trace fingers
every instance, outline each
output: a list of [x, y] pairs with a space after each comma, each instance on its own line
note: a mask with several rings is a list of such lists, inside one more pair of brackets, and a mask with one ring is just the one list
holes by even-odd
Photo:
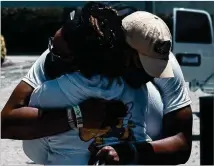
[[119, 163], [119, 157], [117, 153], [113, 147], [109, 146], [106, 146], [104, 147], [98, 151], [97, 155], [97, 159], [101, 161], [100, 162], [108, 164], [115, 164]]
[[108, 154], [107, 159], [108, 161], [119, 162], [119, 157], [116, 151], [109, 151]]
[[109, 152], [113, 149], [111, 146], [106, 146], [104, 147], [98, 151], [97, 156], [99, 157]]

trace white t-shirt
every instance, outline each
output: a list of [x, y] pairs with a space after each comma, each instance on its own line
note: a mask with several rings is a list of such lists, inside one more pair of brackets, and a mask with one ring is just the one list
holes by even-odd
[[[164, 114], [178, 109], [188, 105], [191, 103], [183, 76], [180, 68], [173, 54], [170, 54], [170, 61], [172, 62], [175, 78], [169, 78], [155, 79], [153, 83], [149, 82], [140, 89], [136, 90], [131, 88], [124, 82], [119, 86], [115, 81], [107, 90], [107, 79], [101, 79], [100, 76], [95, 76], [89, 80], [85, 78], [79, 73], [67, 74], [56, 79], [48, 81], [45, 76], [44, 71], [44, 63], [48, 50], [46, 50], [37, 60], [23, 80], [35, 88], [30, 100], [30, 106], [47, 107], [64, 107], [78, 104], [88, 98], [93, 97], [98, 97], [106, 99], [121, 99], [125, 104], [129, 103], [130, 112], [124, 121], [124, 124], [127, 124], [127, 119], [132, 120], [135, 124], [136, 127], [132, 128], [134, 136], [137, 140], [145, 140], [147, 137], [146, 133], [150, 136], [153, 140], [161, 138], [162, 120]], [[77, 131], [72, 130], [70, 134], [69, 145], [75, 151], [82, 149], [87, 148], [90, 142], [84, 142], [79, 139]], [[52, 149], [59, 150], [59, 149], [63, 151], [62, 145], [66, 145], [65, 147], [68, 148], [66, 144], [62, 138], [63, 137], [63, 133], [59, 135], [48, 137], [50, 141], [50, 145]], [[107, 140], [111, 142], [116, 140]], [[89, 158], [87, 158], [85, 154], [86, 161]], [[147, 132], [146, 132], [145, 128], [146, 126]], [[55, 142], [52, 145], [51, 142]], [[65, 134], [67, 138], [66, 132]]]

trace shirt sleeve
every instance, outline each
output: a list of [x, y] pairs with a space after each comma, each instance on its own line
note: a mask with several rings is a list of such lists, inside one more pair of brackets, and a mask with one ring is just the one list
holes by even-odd
[[71, 80], [73, 79], [69, 79], [67, 75], [64, 75], [56, 79], [44, 82], [44, 83], [35, 89], [31, 96], [29, 104], [30, 106], [42, 108], [65, 108], [76, 105], [88, 98], [80, 88]]
[[184, 79], [184, 77], [181, 69], [174, 55], [171, 52], [170, 57], [170, 61], [172, 65], [174, 74], [174, 77], [172, 78], [156, 78], [154, 79], [154, 83], [161, 95], [164, 107], [164, 114], [171, 112], [189, 105], [191, 104], [191, 100], [189, 96], [188, 91], [187, 85]]
[[25, 77], [21, 80], [27, 83], [34, 88], [35, 88], [40, 85], [47, 80], [46, 76], [45, 75], [44, 69], [44, 65], [46, 57], [49, 52], [48, 48], [36, 61], [25, 76], [23, 76]]

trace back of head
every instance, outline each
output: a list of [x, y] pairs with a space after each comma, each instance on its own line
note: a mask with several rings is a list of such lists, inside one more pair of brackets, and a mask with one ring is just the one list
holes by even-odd
[[125, 35], [122, 26], [122, 22], [115, 10], [103, 4], [94, 2], [89, 2], [80, 10], [76, 11], [74, 18], [75, 19], [71, 21], [63, 27], [63, 35], [70, 48], [74, 53], [75, 59], [81, 73], [87, 76], [91, 76], [95, 74], [99, 74], [104, 75], [110, 77], [116, 77], [121, 75], [123, 68], [125, 58], [123, 54], [123, 48], [126, 43], [125, 40]]

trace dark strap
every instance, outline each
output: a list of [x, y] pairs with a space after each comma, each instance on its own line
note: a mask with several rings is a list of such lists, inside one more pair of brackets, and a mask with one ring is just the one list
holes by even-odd
[[50, 79], [54, 79], [62, 75], [68, 73], [73, 71], [69, 69], [69, 67], [73, 67], [68, 64], [66, 64], [59, 60], [55, 59], [53, 61], [51, 54], [52, 53], [48, 53], [45, 60], [44, 66], [44, 70], [46, 78], [52, 80]]
[[121, 18], [122, 19], [131, 14], [137, 11], [138, 11], [138, 9], [134, 7], [124, 4], [126, 3], [116, 2], [100, 2], [102, 3], [112, 7], [113, 8], [117, 10], [118, 14]]
[[47, 79], [52, 79], [56, 78], [57, 74], [57, 68], [54, 63], [53, 64], [52, 58], [49, 52], [46, 57], [44, 65], [44, 69], [45, 75]]

